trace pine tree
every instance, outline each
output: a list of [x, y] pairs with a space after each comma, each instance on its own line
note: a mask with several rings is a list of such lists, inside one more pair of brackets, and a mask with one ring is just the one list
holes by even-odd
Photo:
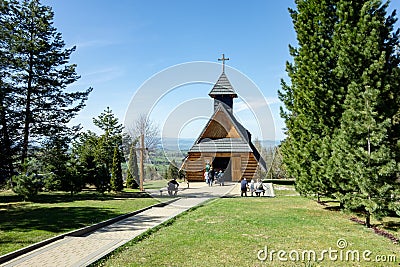
[[39, 161], [33, 158], [31, 158], [25, 162], [23, 168], [25, 172], [12, 177], [12, 182], [15, 184], [12, 189], [15, 193], [24, 198], [24, 200], [30, 200], [36, 196], [43, 187], [43, 178], [38, 174], [41, 173], [43, 167]]
[[367, 226], [369, 227], [371, 214], [379, 219], [387, 214], [390, 209], [397, 209], [397, 199], [393, 198], [398, 189], [398, 185], [395, 181], [400, 168], [396, 162], [396, 152], [393, 129], [395, 125], [392, 120], [398, 109], [395, 103], [394, 96], [398, 90], [398, 82], [392, 82], [399, 79], [398, 71], [399, 57], [393, 53], [395, 46], [399, 44], [398, 33], [392, 34], [394, 20], [393, 16], [386, 18], [387, 4], [382, 5], [382, 1], [361, 1], [355, 2], [341, 1], [338, 5], [339, 24], [337, 26], [337, 36], [335, 40], [338, 50], [338, 66], [336, 71], [343, 84], [347, 84], [347, 92], [340, 128], [333, 142], [333, 151], [331, 165], [333, 172], [332, 184], [339, 190], [336, 194], [346, 208], [361, 210], [365, 212]]
[[67, 170], [67, 163], [69, 162], [70, 156], [68, 152], [70, 142], [70, 138], [61, 138], [58, 136], [54, 136], [47, 140], [46, 141], [37, 156], [38, 159], [44, 167], [44, 172], [52, 174], [46, 182], [45, 186], [47, 190], [61, 190], [69, 192], [71, 185], [70, 176]]
[[[79, 160], [73, 156], [72, 155], [66, 164], [66, 171], [67, 177], [65, 177], [66, 179], [61, 180], [66, 184], [62, 185], [62, 186], [67, 192], [67, 188], [72, 197], [75, 193], [81, 192], [84, 186], [85, 186], [85, 182], [84, 177], [85, 171], [83, 167], [81, 165]], [[69, 186], [65, 183], [65, 182], [69, 182]]]
[[81, 167], [80, 173], [82, 177], [82, 183], [87, 184], [96, 185], [96, 176], [99, 165], [96, 161], [96, 150], [99, 137], [95, 133], [88, 131], [80, 134], [78, 138], [73, 142], [72, 151], [72, 158], [75, 158], [77, 160], [77, 164]]
[[118, 146], [115, 146], [114, 151], [113, 162], [112, 167], [110, 185], [111, 183], [111, 189], [114, 191], [119, 192], [123, 190], [123, 180], [122, 176], [121, 159], [120, 150]]
[[[349, 207], [365, 209], [369, 222], [369, 215], [381, 216], [390, 207], [396, 209], [393, 199], [389, 201], [388, 196], [393, 195], [397, 187], [394, 181], [398, 178], [399, 146], [400, 123], [399, 94], [395, 92], [399, 87], [399, 31], [394, 32], [395, 13], [386, 17], [387, 3], [375, 0], [351, 1], [345, 0], [335, 1], [296, 1], [298, 11], [290, 10], [297, 35], [299, 48], [289, 47], [295, 62], [287, 64], [287, 70], [292, 83], [289, 85], [282, 81], [282, 91], [278, 92], [286, 108], [281, 110], [282, 117], [286, 120], [288, 138], [282, 143], [283, 160], [289, 175], [296, 178], [296, 188], [302, 193], [332, 194]], [[384, 158], [376, 158], [375, 167], [365, 164], [366, 157], [360, 155], [366, 151], [366, 140], [369, 140], [369, 165], [377, 154]], [[359, 173], [360, 165], [366, 167]]]
[[340, 103], [341, 94], [337, 92], [332, 71], [336, 62], [336, 57], [332, 49], [332, 39], [335, 20], [335, 7], [336, 1], [332, 0], [296, 1], [297, 10], [289, 10], [293, 21], [295, 30], [297, 34], [298, 48], [290, 47], [290, 53], [294, 60], [294, 63], [287, 63], [287, 71], [291, 81], [290, 85], [282, 80], [282, 89], [279, 93], [281, 101], [285, 104], [286, 110], [281, 109], [281, 115], [285, 120], [288, 137], [282, 145], [283, 160], [289, 175], [296, 178], [296, 188], [303, 194], [326, 194], [330, 193], [329, 181], [325, 172], [323, 163], [329, 155], [330, 148], [322, 146], [331, 135], [333, 129], [338, 123], [341, 108]]
[[93, 123], [103, 131], [102, 135], [100, 136], [97, 144], [96, 159], [99, 163], [101, 163], [105, 165], [110, 173], [113, 160], [113, 154], [115, 145], [122, 146], [122, 131], [123, 127], [113, 113], [111, 109], [108, 106], [97, 118], [93, 118]]
[[2, 184], [13, 175], [15, 157], [18, 153], [20, 146], [18, 131], [20, 118], [17, 109], [15, 109], [15, 93], [12, 86], [11, 66], [10, 68], [13, 57], [10, 47], [12, 43], [14, 24], [12, 20], [12, 13], [9, 2], [4, 0], [0, 2], [0, 55], [0, 184]]
[[111, 137], [117, 137], [122, 138], [118, 135], [121, 135], [123, 127], [118, 121], [118, 118], [116, 118], [112, 111], [108, 106], [98, 117], [99, 118], [93, 118], [93, 123], [102, 130], [103, 130], [104, 134], [105, 134]]
[[[7, 53], [12, 56], [7, 62], [8, 79], [13, 100], [13, 104], [6, 113], [6, 120], [11, 113], [16, 124], [21, 125], [18, 131], [21, 142], [20, 159], [21, 164], [27, 159], [30, 148], [52, 136], [64, 133], [70, 130], [77, 131], [78, 127], [69, 128], [68, 123], [83, 108], [91, 89], [81, 92], [69, 92], [65, 90], [67, 86], [77, 81], [80, 77], [75, 73], [76, 65], [72, 64], [68, 65], [71, 53], [75, 51], [75, 47], [67, 50], [61, 35], [53, 25], [54, 14], [50, 7], [41, 5], [39, 0], [25, 0], [20, 2], [12, 0], [8, 3], [10, 7], [7, 19], [8, 25], [12, 25], [12, 34], [2, 38], [2, 45]], [[4, 97], [2, 97], [0, 103], [4, 106]], [[7, 128], [6, 132], [13, 133], [12, 129]], [[3, 0], [2, 4], [7, 2]]]
[[84, 178], [84, 183], [93, 184], [99, 192], [104, 192], [111, 189], [110, 179], [112, 175], [112, 171], [114, 160], [115, 147], [119, 147], [120, 162], [121, 164], [123, 157], [121, 148], [122, 146], [122, 126], [109, 107], [96, 118], [93, 119], [94, 124], [98, 126], [103, 132], [100, 136], [90, 131], [85, 132], [80, 134], [79, 139], [73, 144], [73, 154], [79, 159], [79, 163], [84, 170], [82, 174]]

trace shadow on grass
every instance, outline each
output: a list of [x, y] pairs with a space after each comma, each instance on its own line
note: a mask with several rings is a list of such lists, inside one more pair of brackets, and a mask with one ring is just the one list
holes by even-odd
[[[0, 211], [0, 228], [2, 231], [25, 232], [29, 232], [35, 230], [42, 230], [57, 233], [65, 232], [93, 224], [105, 220], [118, 216], [119, 214], [109, 209], [89, 207], [51, 207], [47, 208], [41, 207], [27, 207], [12, 209], [5, 211]], [[5, 240], [1, 239], [0, 243], [10, 242], [9, 240]]]
[[336, 206], [326, 206], [324, 209], [331, 211], [339, 211], [344, 210], [338, 205]]
[[[57, 203], [78, 201], [89, 200], [108, 200], [117, 199], [140, 198], [151, 198], [151, 196], [145, 193], [141, 192], [129, 192], [107, 193], [103, 194], [95, 191], [86, 190], [79, 193], [72, 195], [66, 192], [42, 192], [33, 198], [32, 198], [30, 202], [39, 203]], [[22, 202], [23, 198], [15, 194], [8, 194], [6, 195], [0, 195], [0, 203], [4, 205], [4, 203], [11, 203]], [[21, 206], [21, 203], [17, 204]]]
[[398, 221], [388, 221], [383, 223], [382, 222], [382, 227], [387, 230], [398, 231], [399, 231], [400, 227], [400, 222]]
[[323, 206], [325, 210], [334, 211], [341, 211], [343, 209], [340, 205], [340, 202], [337, 200], [333, 200], [329, 199], [331, 200], [325, 200], [318, 202], [317, 203]]

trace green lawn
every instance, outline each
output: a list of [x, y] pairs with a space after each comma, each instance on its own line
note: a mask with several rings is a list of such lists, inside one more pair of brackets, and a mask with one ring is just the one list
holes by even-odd
[[[143, 185], [145, 190], [148, 189], [159, 189], [167, 187], [168, 181], [168, 180], [163, 179], [161, 180], [153, 180], [145, 181]], [[183, 180], [177, 180], [181, 185], [183, 182]]]
[[[385, 238], [377, 235], [371, 230], [349, 220], [350, 215], [340, 212], [328, 210], [312, 200], [298, 196], [286, 196], [287, 192], [278, 192], [276, 198], [225, 198], [214, 200], [200, 207], [185, 213], [173, 221], [141, 239], [134, 240], [118, 250], [110, 257], [97, 264], [108, 266], [397, 266], [400, 261], [399, 245], [395, 245]], [[395, 255], [397, 263], [379, 262], [372, 261], [377, 256], [390, 256]], [[308, 264], [308, 252], [313, 258], [311, 250], [316, 253], [316, 259], [321, 258], [321, 253], [325, 260], [321, 262]], [[285, 261], [278, 260], [277, 252], [271, 255], [271, 250], [280, 251], [285, 251], [287, 255], [279, 254]], [[258, 252], [261, 259], [265, 258], [265, 247], [269, 251], [265, 261], [258, 260]], [[336, 243], [341, 240], [339, 246], [347, 242], [346, 248], [340, 249]], [[360, 262], [353, 260], [352, 255], [356, 255], [360, 254]], [[292, 261], [297, 255], [299, 255], [299, 261]], [[306, 262], [301, 261], [303, 252]], [[365, 251], [366, 261], [361, 257]], [[327, 252], [322, 254], [324, 250], [330, 251], [330, 256]], [[338, 259], [334, 261], [336, 254]]]
[[41, 193], [37, 198], [35, 203], [31, 202], [22, 202], [16, 195], [9, 191], [0, 193], [0, 256], [7, 253], [60, 234], [99, 222], [155, 204], [157, 200], [147, 197], [147, 195], [131, 191], [117, 194], [106, 194], [102, 195], [95, 192], [90, 192], [80, 193], [72, 198], [67, 193]]
[[159, 189], [167, 186], [168, 181], [164, 179], [160, 180], [155, 180], [145, 181], [143, 185], [145, 190], [148, 189]]

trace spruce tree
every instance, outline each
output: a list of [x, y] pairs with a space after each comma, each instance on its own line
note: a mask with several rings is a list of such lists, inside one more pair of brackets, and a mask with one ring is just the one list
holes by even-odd
[[331, 148], [327, 145], [332, 134], [332, 130], [338, 123], [338, 116], [341, 112], [340, 99], [342, 95], [337, 92], [332, 71], [336, 63], [336, 57], [332, 49], [332, 39], [335, 20], [335, 0], [325, 0], [301, 1], [296, 1], [297, 10], [289, 9], [297, 36], [298, 44], [297, 48], [290, 46], [290, 53], [293, 58], [293, 63], [287, 63], [287, 70], [291, 83], [289, 84], [282, 80], [282, 90], [278, 93], [286, 109], [281, 109], [281, 115], [285, 120], [287, 131], [287, 137], [282, 145], [283, 161], [287, 169], [289, 176], [296, 178], [296, 189], [303, 194], [326, 194], [331, 193], [328, 179], [324, 167], [324, 163], [329, 157]]
[[126, 181], [125, 183], [127, 188], [129, 188], [133, 189], [135, 187], [134, 183], [135, 184], [133, 177], [129, 168], [128, 166], [127, 172]]
[[96, 161], [96, 149], [99, 137], [94, 133], [90, 131], [80, 133], [79, 137], [73, 142], [72, 151], [72, 157], [76, 159], [77, 163], [81, 168], [82, 184], [89, 184], [96, 185], [96, 175], [99, 165]]
[[127, 172], [126, 187], [135, 189], [139, 188], [138, 182], [138, 168], [137, 161], [136, 146], [136, 142], [132, 142], [129, 153], [129, 157], [128, 164]]
[[67, 170], [67, 163], [69, 162], [70, 156], [68, 152], [70, 142], [70, 138], [61, 138], [58, 136], [54, 136], [46, 141], [40, 151], [39, 155], [37, 157], [40, 161], [44, 167], [44, 172], [53, 174], [46, 182], [46, 190], [61, 190], [69, 192], [71, 185], [70, 176]]
[[[349, 207], [365, 209], [367, 215], [373, 214], [378, 217], [384, 214], [389, 207], [396, 210], [395, 199], [388, 199], [389, 195], [395, 195], [397, 185], [395, 181], [398, 176], [400, 120], [399, 99], [399, 31], [393, 31], [396, 20], [395, 13], [386, 17], [387, 3], [375, 0], [350, 1], [346, 0], [334, 1], [296, 1], [297, 10], [290, 10], [298, 40], [298, 48], [289, 47], [294, 62], [286, 64], [291, 83], [282, 82], [282, 90], [278, 93], [286, 108], [280, 111], [287, 125], [287, 139], [282, 143], [283, 161], [289, 175], [296, 178], [296, 187], [302, 194], [313, 193], [332, 194]], [[365, 164], [366, 157], [361, 157], [362, 151], [365, 155], [366, 148], [370, 165]], [[366, 166], [362, 172], [358, 172], [361, 166]], [[373, 186], [375, 191], [368, 192]], [[378, 160], [377, 155], [383, 157]], [[374, 157], [377, 162], [372, 163]]]
[[120, 150], [118, 146], [115, 146], [114, 151], [113, 162], [112, 167], [110, 184], [113, 191], [119, 192], [123, 190], [123, 180], [122, 176], [121, 159]]
[[122, 146], [122, 131], [123, 127], [113, 113], [111, 109], [108, 106], [97, 118], [93, 118], [93, 123], [103, 131], [101, 135], [98, 140], [96, 154], [96, 160], [100, 163], [105, 165], [109, 172], [111, 172], [111, 168], [113, 161], [113, 154], [115, 145]]
[[[85, 132], [80, 134], [79, 139], [74, 144], [73, 149], [73, 153], [79, 160], [80, 164], [83, 168], [84, 182], [95, 185], [98, 192], [103, 192], [110, 189], [110, 182], [114, 160], [115, 147], [121, 148], [122, 144], [122, 126], [109, 107], [105, 111], [100, 114], [97, 118], [93, 118], [93, 123], [103, 131], [101, 135], [98, 135], [90, 131]], [[118, 152], [121, 157], [120, 162], [122, 162], [122, 152], [120, 148]]]
[[397, 199], [392, 197], [396, 195], [398, 188], [396, 180], [399, 168], [396, 158], [395, 135], [393, 131], [396, 126], [393, 119], [398, 109], [394, 96], [398, 93], [398, 76], [399, 57], [394, 52], [394, 46], [399, 45], [398, 32], [393, 34], [394, 15], [386, 17], [387, 3], [382, 5], [381, 1], [366, 1], [353, 2], [347, 1], [339, 1], [337, 14], [339, 18], [335, 40], [338, 53], [338, 65], [335, 71], [342, 84], [348, 87], [340, 127], [337, 135], [333, 141], [333, 155], [331, 160], [332, 178], [332, 183], [337, 190], [336, 195], [347, 208], [352, 209], [363, 210], [366, 217], [366, 224], [369, 228], [371, 214], [379, 219], [386, 215], [390, 209], [397, 210]]

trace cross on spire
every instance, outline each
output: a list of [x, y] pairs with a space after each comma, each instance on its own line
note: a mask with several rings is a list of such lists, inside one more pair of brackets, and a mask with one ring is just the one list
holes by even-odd
[[225, 58], [224, 54], [222, 54], [222, 58], [218, 58], [218, 61], [222, 61], [222, 71], [224, 74], [225, 68], [225, 61], [229, 60], [229, 58]]

